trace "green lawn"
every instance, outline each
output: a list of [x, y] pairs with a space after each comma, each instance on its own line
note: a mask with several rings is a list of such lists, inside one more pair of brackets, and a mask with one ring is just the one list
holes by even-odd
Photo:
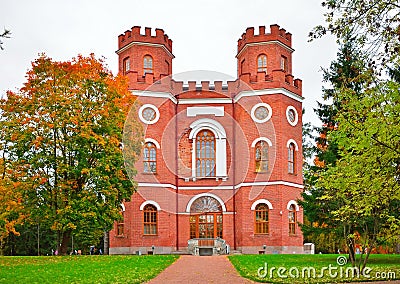
[[27, 283], [31, 284], [36, 283], [141, 283], [153, 278], [178, 258], [178, 256], [168, 255], [141, 256], [127, 255], [115, 255], [113, 256], [62, 256], [20, 257], [0, 257], [0, 283]]
[[[258, 282], [281, 283], [330, 283], [351, 282], [366, 281], [389, 280], [400, 279], [400, 255], [371, 255], [367, 266], [372, 270], [367, 273], [371, 278], [357, 278], [357, 274], [353, 279], [349, 263], [343, 266], [337, 265], [337, 259], [338, 255], [333, 254], [329, 255], [320, 254], [314, 255], [290, 255], [276, 254], [274, 255], [240, 255], [228, 256], [231, 262], [242, 276]], [[315, 278], [312, 267], [315, 269]], [[277, 269], [281, 269], [279, 275]], [[324, 271], [322, 267], [326, 267]]]

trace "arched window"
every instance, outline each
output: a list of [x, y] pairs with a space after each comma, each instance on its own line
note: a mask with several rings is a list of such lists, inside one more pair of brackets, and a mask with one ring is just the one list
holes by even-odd
[[289, 223], [289, 234], [294, 235], [296, 232], [296, 213], [295, 206], [292, 204], [291, 206], [290, 204], [288, 217]]
[[263, 54], [261, 55], [259, 55], [257, 59], [257, 68], [258, 66], [257, 71], [260, 72], [267, 72], [267, 56]]
[[191, 204], [190, 211], [191, 214], [189, 219], [190, 223], [190, 238], [215, 238], [219, 237], [222, 238], [223, 228], [223, 222], [222, 207], [218, 200], [210, 196], [204, 196], [197, 199]]
[[153, 58], [151, 56], [147, 55], [144, 58], [143, 64], [144, 74], [145, 75], [147, 73], [153, 73]]
[[259, 141], [255, 146], [255, 171], [258, 172], [266, 172], [268, 169], [268, 143], [265, 141]]
[[294, 174], [295, 172], [295, 147], [294, 143], [290, 143], [288, 149], [288, 173], [290, 174]]
[[124, 218], [125, 216], [124, 215], [125, 213], [122, 207], [120, 213], [122, 215], [120, 220], [118, 220], [117, 225], [117, 235], [120, 236], [124, 235]]
[[202, 130], [197, 134], [196, 141], [196, 177], [215, 177], [215, 159], [216, 161], [215, 152], [215, 137], [212, 131], [208, 130]]
[[130, 58], [128, 57], [124, 59], [123, 62], [123, 73], [125, 76], [130, 69]]
[[143, 232], [144, 235], [157, 235], [157, 209], [154, 205], [150, 204], [149, 204], [144, 207], [143, 212], [143, 223], [144, 227]]
[[150, 142], [146, 142], [144, 147], [143, 154], [144, 169], [144, 173], [156, 173], [156, 148], [155, 144]]
[[287, 72], [288, 70], [288, 66], [287, 57], [286, 57], [282, 55], [281, 58], [281, 70], [284, 70], [282, 71]]
[[269, 232], [269, 209], [268, 205], [264, 203], [259, 203], [255, 208], [255, 234], [268, 234]]

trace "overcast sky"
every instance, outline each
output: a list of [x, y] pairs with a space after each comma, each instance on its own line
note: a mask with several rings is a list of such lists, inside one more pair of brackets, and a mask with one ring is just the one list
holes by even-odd
[[4, 94], [6, 90], [18, 90], [25, 80], [25, 75], [32, 62], [42, 51], [55, 60], [69, 60], [78, 54], [86, 55], [93, 53], [98, 57], [104, 56], [111, 72], [117, 73], [117, 36], [134, 26], [162, 28], [173, 41], [173, 74], [195, 70], [203, 70], [218, 71], [236, 78], [236, 63], [237, 41], [247, 27], [256, 27], [264, 25], [269, 28], [270, 24], [278, 24], [292, 34], [292, 46], [295, 50], [293, 57], [293, 75], [303, 80], [304, 105], [306, 112], [304, 119], [318, 125], [318, 120], [313, 112], [317, 100], [321, 100], [322, 75], [320, 71], [321, 67], [328, 67], [330, 62], [335, 56], [337, 49], [333, 39], [327, 37], [311, 43], [307, 42], [308, 34], [313, 27], [323, 23], [323, 10], [320, 4], [321, 0], [233, 0], [227, 1], [215, 0], [182, 1], [150, 0], [132, 0], [128, 1], [116, 0], [71, 0], [65, 1], [43, 0], [2, 0], [0, 8], [0, 29], [5, 28], [12, 31], [11, 38], [3, 40], [5, 50], [0, 51], [0, 95]]

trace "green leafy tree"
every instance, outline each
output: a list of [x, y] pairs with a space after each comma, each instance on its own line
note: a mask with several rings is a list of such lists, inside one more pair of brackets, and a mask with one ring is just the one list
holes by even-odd
[[[113, 77], [104, 65], [103, 61], [97, 59], [92, 55], [88, 57], [79, 56], [68, 62], [57, 62], [42, 54], [33, 64], [27, 75], [27, 81], [18, 93], [9, 92], [3, 108], [4, 115], [19, 122], [9, 131], [12, 142], [11, 156], [16, 166], [12, 173], [24, 187], [24, 204], [29, 210], [31, 220], [40, 220], [40, 225], [56, 232], [59, 254], [65, 254], [73, 235], [82, 241], [95, 242], [104, 231], [110, 229], [114, 221], [120, 217], [120, 205], [122, 201], [130, 199], [135, 187], [126, 175], [122, 151], [122, 132], [126, 116], [134, 101], [133, 97], [127, 90], [126, 80], [122, 77]], [[131, 141], [131, 151], [140, 153], [142, 135], [139, 126]], [[135, 126], [140, 124], [131, 121]]]
[[355, 80], [361, 70], [366, 69], [365, 65], [362, 60], [363, 56], [360, 53], [352, 40], [347, 40], [340, 48], [336, 60], [332, 62], [329, 69], [323, 69], [323, 80], [329, 86], [323, 89], [323, 98], [325, 102], [318, 102], [318, 108], [314, 110], [322, 122], [322, 126], [314, 129], [317, 133], [316, 137], [309, 131], [304, 133], [316, 141], [313, 150], [315, 156], [312, 164], [306, 164], [304, 168], [304, 173], [305, 191], [302, 195], [302, 200], [298, 201], [304, 207], [305, 221], [301, 228], [306, 240], [315, 243], [319, 251], [334, 253], [339, 249], [343, 250], [344, 244], [341, 223], [334, 219], [331, 212], [338, 207], [338, 200], [327, 202], [320, 199], [327, 189], [316, 185], [319, 177], [330, 165], [334, 165], [339, 157], [337, 143], [334, 139], [328, 142], [327, 138], [331, 132], [336, 130], [337, 126], [336, 116], [341, 109], [343, 103], [338, 97], [337, 92], [343, 88], [347, 88], [352, 90], [359, 96], [361, 96], [362, 88], [362, 82]]

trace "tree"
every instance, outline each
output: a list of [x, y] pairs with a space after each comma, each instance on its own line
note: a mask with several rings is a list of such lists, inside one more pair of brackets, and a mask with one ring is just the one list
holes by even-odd
[[[400, 186], [399, 182], [400, 170], [399, 164], [400, 160], [400, 120], [399, 115], [400, 107], [399, 83], [389, 80], [377, 82], [366, 87], [361, 98], [347, 89], [342, 89], [340, 100], [345, 101], [341, 111], [337, 116], [338, 128], [330, 133], [330, 140], [336, 141], [338, 146], [340, 159], [333, 165], [323, 172], [319, 180], [318, 185], [327, 189], [319, 200], [338, 202], [338, 207], [331, 212], [334, 218], [342, 224], [344, 236], [350, 248], [359, 242], [367, 253], [364, 259], [362, 253], [359, 261], [351, 258], [353, 264], [358, 266], [360, 270], [364, 269], [372, 249], [392, 238], [397, 236], [400, 228]], [[370, 77], [372, 72], [363, 75]]]
[[[357, 35], [355, 39], [362, 50], [378, 60], [377, 63], [391, 62], [393, 58], [397, 56], [400, 51], [400, 3], [396, 0], [328, 0], [321, 3], [328, 11], [324, 14], [327, 25], [321, 25], [314, 28], [310, 35], [311, 40], [322, 36], [329, 32], [335, 36], [338, 40], [346, 38], [350, 34]], [[376, 63], [373, 59], [371, 63]]]
[[[92, 55], [88, 57], [79, 56], [68, 62], [58, 62], [42, 55], [32, 63], [32, 69], [27, 72], [27, 81], [18, 93], [8, 92], [6, 101], [2, 110], [6, 116], [18, 123], [10, 130], [11, 144], [10, 157], [16, 165], [12, 175], [18, 177], [17, 181], [24, 186], [24, 205], [29, 209], [31, 222], [40, 221], [40, 225], [57, 232], [59, 254], [65, 254], [70, 243], [72, 235], [83, 238], [88, 242], [96, 240], [105, 230], [109, 230], [116, 219], [120, 218], [120, 204], [125, 200], [130, 200], [135, 187], [128, 178], [125, 170], [121, 146], [123, 125], [129, 109], [134, 101], [133, 96], [128, 92], [126, 81], [123, 77], [114, 77], [106, 68], [102, 60], [98, 60]], [[139, 129], [131, 139], [132, 152], [140, 153], [142, 135]]]
[[[3, 33], [1, 35], [0, 33], [0, 38], [10, 38], [11, 32], [10, 30], [5, 29]], [[3, 43], [0, 39], [0, 49], [3, 50], [4, 50], [3, 45]]]
[[363, 56], [359, 51], [355, 43], [350, 40], [346, 40], [340, 47], [336, 60], [332, 62], [329, 69], [323, 69], [323, 80], [329, 86], [323, 89], [323, 98], [325, 102], [318, 102], [318, 108], [314, 110], [322, 122], [322, 126], [313, 128], [317, 133], [316, 137], [309, 131], [305, 132], [310, 138], [315, 140], [315, 145], [312, 150], [315, 156], [312, 164], [305, 164], [304, 169], [304, 173], [305, 191], [298, 203], [304, 207], [305, 221], [302, 225], [302, 230], [306, 240], [315, 243], [317, 248], [321, 251], [333, 253], [344, 246], [341, 223], [336, 220], [331, 212], [338, 208], [338, 200], [334, 200], [327, 202], [320, 199], [326, 193], [326, 188], [317, 185], [318, 178], [331, 166], [335, 164], [339, 157], [337, 142], [333, 140], [328, 140], [330, 133], [336, 130], [338, 124], [336, 117], [341, 110], [343, 103], [337, 96], [341, 89], [345, 88], [353, 90], [358, 96], [362, 96], [362, 80], [353, 80], [358, 77], [360, 70], [366, 69], [366, 65], [363, 60]]

